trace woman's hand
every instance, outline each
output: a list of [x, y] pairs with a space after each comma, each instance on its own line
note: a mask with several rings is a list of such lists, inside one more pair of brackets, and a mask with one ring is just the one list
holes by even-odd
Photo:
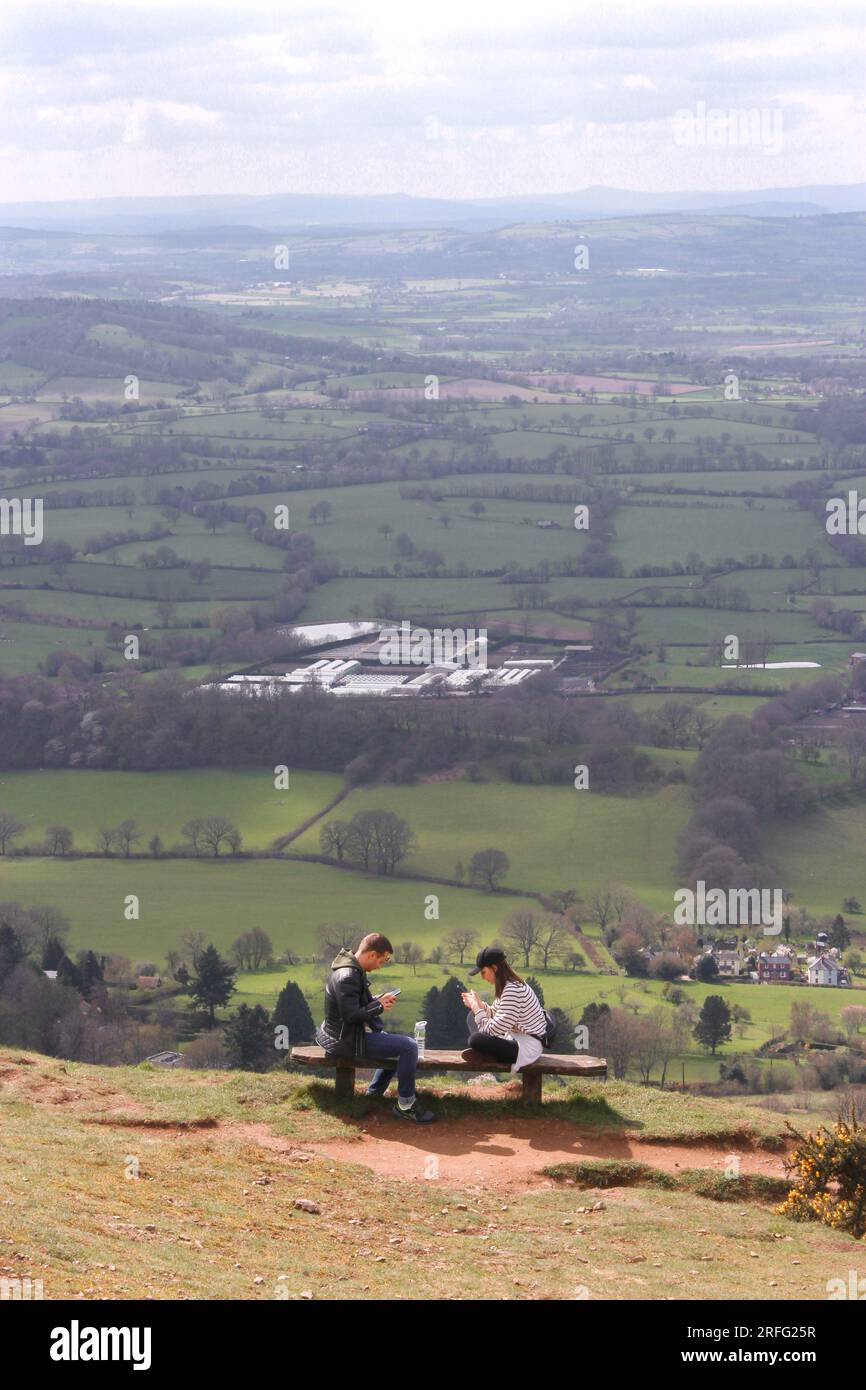
[[465, 1006], [474, 1012], [478, 1012], [482, 1006], [480, 999], [475, 991], [471, 990], [466, 992], [462, 995], [462, 999]]

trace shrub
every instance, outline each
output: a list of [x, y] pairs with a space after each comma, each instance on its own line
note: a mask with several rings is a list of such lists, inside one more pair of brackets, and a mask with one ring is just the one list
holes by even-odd
[[832, 1129], [822, 1125], [817, 1132], [802, 1135], [787, 1122], [787, 1127], [796, 1140], [796, 1146], [786, 1170], [797, 1175], [796, 1181], [778, 1211], [798, 1221], [816, 1221], [861, 1239], [866, 1233], [866, 1127], [858, 1121], [855, 1105], [852, 1101], [847, 1117], [840, 1115]]

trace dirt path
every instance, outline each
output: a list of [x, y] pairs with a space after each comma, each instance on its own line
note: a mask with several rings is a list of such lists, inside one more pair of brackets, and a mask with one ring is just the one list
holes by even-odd
[[563, 1121], [512, 1118], [491, 1122], [472, 1117], [420, 1127], [398, 1120], [387, 1110], [382, 1116], [369, 1116], [357, 1126], [358, 1138], [313, 1141], [284, 1139], [274, 1135], [266, 1125], [226, 1126], [224, 1132], [255, 1142], [274, 1152], [315, 1154], [338, 1162], [363, 1165], [382, 1176], [410, 1181], [438, 1181], [444, 1186], [477, 1186], [505, 1192], [553, 1185], [541, 1171], [547, 1165], [589, 1158], [633, 1159], [672, 1173], [700, 1167], [722, 1173], [735, 1153], [742, 1173], [784, 1177], [783, 1157], [779, 1154], [728, 1146], [643, 1143], [632, 1138], [586, 1133]]

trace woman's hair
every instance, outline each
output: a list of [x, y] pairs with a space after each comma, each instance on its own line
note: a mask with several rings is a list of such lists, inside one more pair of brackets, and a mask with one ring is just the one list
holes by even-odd
[[491, 967], [495, 975], [495, 993], [497, 1000], [501, 995], [507, 982], [524, 983], [523, 979], [515, 972], [506, 960], [500, 963], [495, 964]]

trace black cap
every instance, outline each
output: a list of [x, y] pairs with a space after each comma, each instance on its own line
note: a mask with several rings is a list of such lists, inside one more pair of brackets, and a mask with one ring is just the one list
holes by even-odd
[[468, 971], [469, 976], [477, 975], [483, 967], [489, 967], [501, 964], [506, 960], [505, 952], [499, 947], [492, 946], [483, 948], [476, 956], [476, 966]]

